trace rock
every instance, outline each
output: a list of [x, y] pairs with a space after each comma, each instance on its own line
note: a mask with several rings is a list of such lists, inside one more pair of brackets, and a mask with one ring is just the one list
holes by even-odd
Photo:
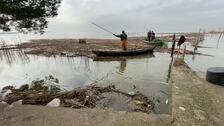
[[180, 110], [184, 111], [187, 110], [183, 107], [179, 107]]
[[166, 104], [170, 103], [169, 102], [168, 98], [166, 101]]
[[45, 106], [54, 107], [59, 107], [61, 102], [59, 98], [56, 98], [54, 99]]
[[179, 89], [179, 87], [175, 86], [176, 89]]
[[66, 56], [69, 57], [73, 57], [75, 55], [72, 53], [67, 53]]
[[133, 96], [137, 93], [133, 92], [129, 92], [128, 94], [132, 96]]
[[141, 105], [145, 103], [142, 101], [135, 101], [137, 100], [133, 101], [136, 103], [134, 104]]

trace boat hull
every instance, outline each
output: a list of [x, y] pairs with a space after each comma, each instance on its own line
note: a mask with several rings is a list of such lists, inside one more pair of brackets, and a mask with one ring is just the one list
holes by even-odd
[[108, 51], [95, 50], [91, 51], [97, 56], [125, 56], [138, 55], [150, 52], [154, 52], [152, 51], [157, 47], [155, 46], [151, 46], [151, 47], [140, 49], [134, 50], [120, 51], [112, 51], [114, 50]]

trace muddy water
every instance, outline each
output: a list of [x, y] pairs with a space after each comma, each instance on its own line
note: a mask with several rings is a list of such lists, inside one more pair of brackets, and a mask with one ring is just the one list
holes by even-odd
[[81, 87], [86, 85], [95, 84], [106, 86], [106, 85], [113, 84], [117, 86], [115, 87], [124, 91], [129, 92], [141, 91], [155, 101], [156, 105], [156, 113], [169, 113], [170, 92], [170, 88], [168, 82], [169, 64], [170, 60], [169, 55], [160, 53], [148, 54], [141, 56], [124, 59], [102, 60], [94, 61], [91, 59], [84, 57], [69, 58], [65, 57], [48, 57], [25, 55], [22, 51], [18, 50], [17, 51], [0, 51], [0, 88], [1, 88], [7, 85], [13, 85], [17, 87], [23, 84], [29, 83], [33, 80], [38, 78], [42, 79], [46, 76], [51, 75], [58, 78], [60, 82], [61, 87], [66, 90], [71, 90], [77, 87]]
[[198, 48], [197, 52], [210, 55], [212, 56], [192, 55], [187, 56], [185, 61], [186, 61], [191, 68], [195, 71], [201, 72], [205, 73], [206, 72], [208, 68], [213, 67], [224, 67], [224, 38], [221, 38], [219, 41], [220, 34], [208, 34], [207, 36], [206, 34], [205, 40], [199, 44], [201, 46], [208, 47], [210, 48]]

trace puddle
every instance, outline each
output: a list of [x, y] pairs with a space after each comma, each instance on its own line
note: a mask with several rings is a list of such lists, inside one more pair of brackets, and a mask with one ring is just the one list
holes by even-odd
[[67, 90], [71, 90], [77, 87], [81, 87], [92, 84], [96, 84], [100, 85], [105, 86], [112, 84], [116, 85], [116, 88], [126, 92], [139, 91], [141, 92], [155, 101], [155, 108], [157, 113], [169, 113], [169, 104], [166, 103], [167, 99], [170, 99], [170, 88], [168, 82], [167, 84], [169, 73], [169, 65], [170, 59], [168, 54], [156, 53], [152, 54], [148, 54], [141, 56], [135, 57], [131, 57], [124, 60], [112, 61], [94, 61], [91, 59], [84, 57], [69, 58], [65, 57], [51, 57], [35, 56], [27, 55], [23, 54], [22, 50], [12, 50], [2, 51], [1, 49], [0, 56], [0, 88], [9, 85], [13, 85], [17, 87], [21, 86], [23, 84], [29, 84], [32, 80], [36, 80], [38, 78], [42, 79], [46, 76], [51, 75], [59, 79], [60, 86]]

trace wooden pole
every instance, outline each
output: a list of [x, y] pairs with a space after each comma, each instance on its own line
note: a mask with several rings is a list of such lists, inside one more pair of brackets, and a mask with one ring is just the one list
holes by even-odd
[[179, 58], [179, 55], [181, 54], [180, 50], [181, 52], [181, 48], [180, 47], [182, 46], [177, 46], [179, 47], [178, 50], [177, 58]]
[[222, 36], [222, 33], [220, 33], [220, 35], [218, 39], [217, 46], [218, 49], [219, 47], [219, 43]]
[[184, 45], [183, 56], [183, 60], [184, 60], [186, 52], [186, 44]]
[[173, 36], [173, 42], [171, 54], [171, 58], [173, 58], [175, 47], [176, 43], [175, 34]]

